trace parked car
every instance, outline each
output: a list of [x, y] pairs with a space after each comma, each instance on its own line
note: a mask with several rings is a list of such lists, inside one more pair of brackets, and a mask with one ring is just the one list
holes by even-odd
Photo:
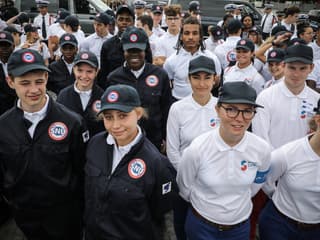
[[[81, 28], [87, 35], [94, 32], [93, 23], [92, 17], [96, 14], [100, 12], [104, 12], [111, 8], [101, 0], [50, 0], [49, 9], [49, 13], [55, 16], [57, 9], [62, 8], [67, 9], [72, 15], [76, 15], [79, 19]], [[19, 11], [23, 11], [29, 13], [30, 17], [35, 17], [38, 13], [35, 1], [33, 0], [25, 1], [27, 0], [15, 0], [15, 6]]]
[[[261, 22], [262, 16], [261, 14], [253, 5], [246, 1], [242, 1], [218, 0], [198, 0], [200, 4], [201, 16], [201, 20], [203, 28], [205, 35], [207, 35], [208, 26], [211, 25], [216, 24], [221, 20], [222, 20], [224, 15], [225, 15], [224, 7], [226, 4], [233, 3], [239, 5], [243, 5], [242, 9], [243, 13], [250, 14], [252, 15], [254, 19], [256, 24], [258, 24]], [[182, 6], [183, 10], [188, 10], [188, 5], [191, 0], [169, 0], [168, 4], [179, 4]]]

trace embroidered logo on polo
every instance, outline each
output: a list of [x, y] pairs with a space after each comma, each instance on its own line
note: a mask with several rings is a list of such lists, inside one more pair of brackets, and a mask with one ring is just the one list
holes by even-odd
[[228, 52], [226, 56], [227, 57], [227, 61], [230, 62], [236, 61], [236, 53], [232, 50]]
[[145, 81], [146, 81], [146, 84], [150, 87], [154, 87], [158, 85], [159, 81], [158, 77], [154, 75], [151, 75], [147, 77]]
[[211, 120], [210, 118], [210, 123], [209, 123], [212, 128], [217, 127], [215, 126], [219, 125], [219, 119], [213, 118]]
[[249, 168], [256, 167], [256, 163], [255, 162], [251, 162], [246, 160], [242, 160], [240, 165], [241, 165], [240, 169], [243, 171], [245, 171]]
[[92, 110], [95, 112], [99, 112], [101, 109], [101, 101], [100, 100], [96, 100], [92, 105]]
[[137, 42], [138, 38], [139, 37], [135, 34], [131, 34], [129, 38], [130, 40], [130, 42]]
[[313, 104], [306, 101], [307, 100], [302, 100], [300, 112], [300, 117], [301, 119], [310, 118], [314, 115], [314, 106]]
[[49, 127], [48, 132], [49, 136], [52, 140], [59, 141], [63, 140], [67, 137], [68, 133], [68, 129], [66, 125], [64, 123], [60, 122], [53, 122]]
[[145, 174], [146, 170], [146, 165], [144, 161], [141, 159], [137, 158], [132, 160], [131, 160], [128, 165], [128, 173], [130, 177], [134, 179], [138, 179], [142, 177]]
[[108, 94], [107, 99], [107, 101], [113, 103], [111, 102], [116, 102], [118, 100], [119, 96], [118, 92], [114, 91], [112, 91]]
[[27, 63], [31, 63], [35, 61], [35, 55], [34, 57], [33, 53], [29, 52], [27, 52], [23, 54], [22, 57], [22, 61]]

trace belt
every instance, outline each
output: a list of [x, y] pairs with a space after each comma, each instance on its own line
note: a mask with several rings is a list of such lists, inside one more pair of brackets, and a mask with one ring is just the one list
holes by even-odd
[[205, 218], [200, 214], [191, 206], [191, 210], [194, 215], [194, 216], [203, 221], [209, 225], [210, 225], [216, 228], [220, 231], [228, 231], [240, 226], [246, 223], [248, 221], [246, 220], [245, 220], [239, 223], [232, 225], [225, 225], [216, 223], [209, 220]]
[[313, 224], [301, 222], [295, 220], [291, 218], [290, 218], [278, 210], [276, 206], [274, 206], [274, 207], [276, 211], [279, 215], [290, 223], [294, 225], [297, 229], [304, 230], [309, 230], [320, 229], [320, 223]]

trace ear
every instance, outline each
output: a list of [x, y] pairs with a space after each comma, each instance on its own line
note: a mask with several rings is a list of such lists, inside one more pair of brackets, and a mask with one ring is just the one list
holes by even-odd
[[9, 76], [7, 77], [6, 78], [7, 84], [8, 84], [10, 88], [15, 89], [14, 86], [14, 79]]

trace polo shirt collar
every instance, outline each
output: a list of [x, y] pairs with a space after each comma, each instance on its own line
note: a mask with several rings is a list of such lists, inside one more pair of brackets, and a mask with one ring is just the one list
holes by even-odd
[[215, 137], [213, 138], [216, 139], [215, 145], [217, 146], [218, 150], [222, 152], [223, 151], [227, 151], [234, 150], [240, 152], [245, 152], [248, 143], [247, 138], [248, 133], [246, 131], [243, 137], [240, 142], [236, 145], [232, 147], [227, 144], [222, 138], [219, 131], [221, 126], [220, 127], [214, 130]]

